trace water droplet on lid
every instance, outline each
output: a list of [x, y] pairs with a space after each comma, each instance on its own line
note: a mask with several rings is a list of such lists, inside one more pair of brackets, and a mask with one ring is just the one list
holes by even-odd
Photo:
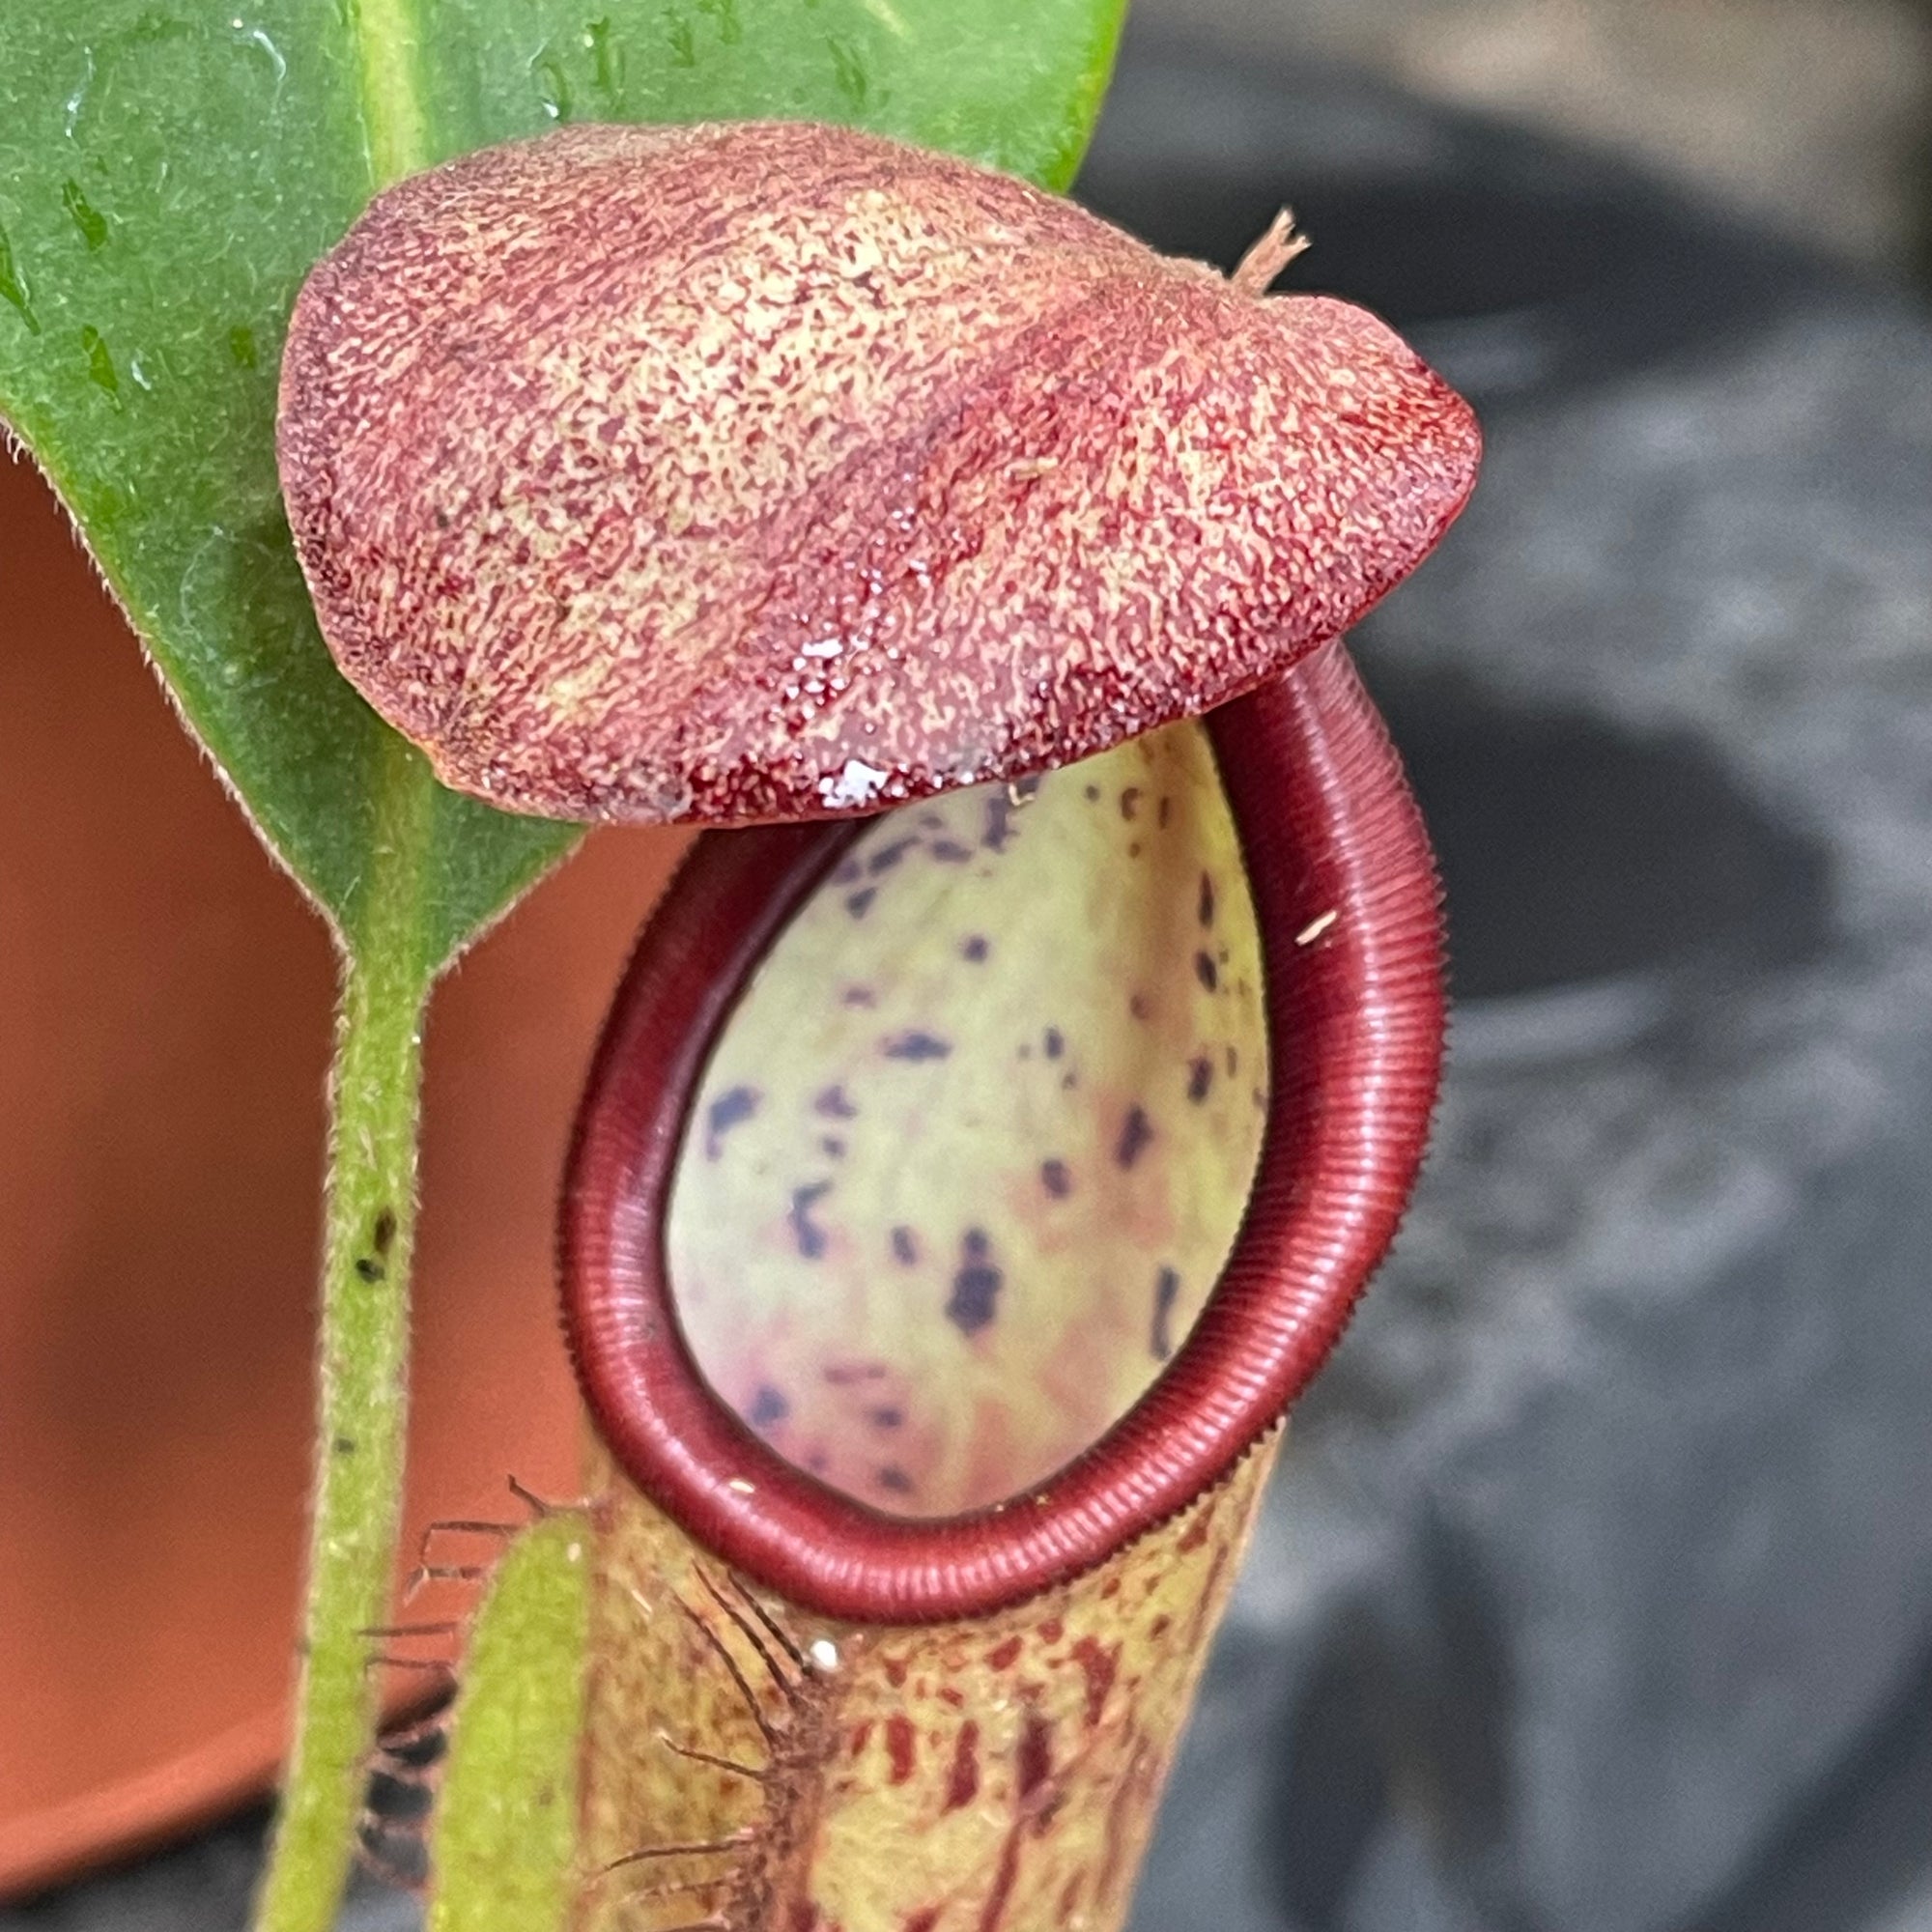
[[41, 325], [31, 303], [27, 285], [16, 266], [10, 240], [4, 228], [0, 228], [0, 298], [16, 309], [30, 333], [41, 333]]
[[593, 85], [609, 99], [614, 99], [621, 85], [622, 75], [621, 52], [611, 43], [610, 19], [600, 18], [585, 23], [582, 33], [582, 43], [593, 59]]
[[61, 192], [63, 205], [85, 242], [90, 253], [99, 250], [108, 239], [108, 225], [105, 218], [91, 204], [77, 182], [68, 178]]
[[546, 119], [554, 123], [561, 123], [570, 117], [572, 99], [568, 77], [559, 60], [547, 48], [530, 63], [530, 71], [535, 80], [539, 103]]
[[252, 27], [242, 17], [231, 18], [230, 26], [233, 33], [265, 54], [272, 65], [277, 95], [287, 74], [287, 61], [276, 43], [267, 31], [259, 27]]
[[66, 138], [72, 140], [85, 103], [87, 94], [95, 77], [95, 64], [92, 47], [83, 48], [83, 71], [80, 78], [64, 102], [63, 130]]
[[120, 399], [120, 383], [109, 347], [101, 333], [92, 325], [86, 325], [80, 331], [81, 347], [87, 358], [89, 379], [119, 405]]
[[854, 107], [866, 104], [869, 84], [869, 77], [862, 58], [850, 43], [837, 37], [829, 37], [826, 43], [832, 57], [835, 82]]

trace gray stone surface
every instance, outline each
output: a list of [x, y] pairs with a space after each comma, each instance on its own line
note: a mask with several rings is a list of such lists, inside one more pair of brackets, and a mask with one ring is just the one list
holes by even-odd
[[[1903, 304], [1868, 294], [1796, 293], [1756, 318], [1579, 385], [1491, 381], [1493, 358], [1466, 372], [1489, 395], [1490, 464], [1463, 528], [1358, 639], [1445, 844], [1453, 916], [1471, 979], [1429, 1175], [1396, 1257], [1302, 1415], [1179, 1778], [1135, 1926], [1646, 1932], [1868, 1925], [1909, 1911], [1932, 1843], [1932, 330]], [[1436, 347], [1453, 379], [1460, 336], [1449, 327]]]

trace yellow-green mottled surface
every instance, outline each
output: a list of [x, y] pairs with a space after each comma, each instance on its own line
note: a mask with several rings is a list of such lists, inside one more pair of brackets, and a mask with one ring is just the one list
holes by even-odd
[[1059, 1468], [1125, 1412], [1186, 1335], [1228, 1255], [1255, 1170], [1267, 1077], [1258, 933], [1232, 825], [1204, 731], [1182, 724], [1044, 779], [1031, 797], [988, 786], [908, 808], [875, 822], [782, 934], [722, 1035], [695, 1106], [668, 1219], [667, 1253], [682, 1325], [713, 1387], [782, 1455], [866, 1502], [905, 1515], [939, 1515], [1001, 1499]]
[[593, 1470], [600, 1524], [583, 1776], [583, 1885], [574, 1927], [586, 1932], [1116, 1932], [1124, 1920], [1158, 1799], [1277, 1448], [1272, 1435], [1185, 1512], [1080, 1578], [987, 1618], [916, 1629], [840, 1625], [738, 1584], [608, 1465]]

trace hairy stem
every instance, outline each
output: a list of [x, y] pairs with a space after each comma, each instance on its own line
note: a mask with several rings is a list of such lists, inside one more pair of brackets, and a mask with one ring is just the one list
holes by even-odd
[[[313, 1494], [300, 1671], [281, 1806], [258, 1905], [257, 1932], [326, 1932], [333, 1921], [353, 1856], [364, 1760], [375, 1736], [382, 1675], [367, 1632], [385, 1622], [403, 1498], [408, 1404], [409, 1293], [413, 1242], [423, 1011], [437, 968], [423, 930], [425, 870], [432, 839], [433, 783], [423, 760], [399, 739], [388, 739], [373, 790], [374, 833], [369, 869], [344, 925], [345, 960], [330, 1102]], [[356, 43], [372, 188], [379, 190], [431, 160], [420, 88], [418, 23], [409, 0], [355, 0], [347, 15]]]
[[421, 1020], [433, 968], [423, 955], [421, 881], [430, 830], [431, 783], [419, 760], [398, 741], [391, 747], [375, 801], [378, 836], [346, 947], [328, 1149], [314, 1489], [299, 1685], [281, 1811], [258, 1909], [259, 1932], [327, 1932], [348, 1876], [365, 1756], [374, 1735], [381, 1678], [369, 1631], [386, 1622], [402, 1498], [408, 1397], [409, 1287], [413, 1236]]

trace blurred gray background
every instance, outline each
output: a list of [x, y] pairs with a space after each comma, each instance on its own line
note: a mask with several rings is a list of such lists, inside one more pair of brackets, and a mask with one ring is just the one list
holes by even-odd
[[[1479, 402], [1491, 445], [1484, 486], [1448, 546], [1356, 639], [1439, 838], [1450, 894], [1460, 1015], [1436, 1151], [1406, 1236], [1334, 1363], [1302, 1410], [1182, 1757], [1134, 1926], [1151, 1932], [1932, 1932], [1932, 384], [1927, 303], [1932, 11], [1898, 0], [1142, 0], [1082, 193], [1163, 246], [1230, 261], [1288, 200], [1317, 244], [1293, 279], [1380, 307]], [[7, 1932], [240, 1927], [260, 1827], [251, 1817], [168, 1855], [0, 1915]], [[412, 1924], [410, 1900], [364, 1886], [346, 1923], [372, 1932]]]
[[1495, 113], [1531, 128], [1597, 143], [1835, 256], [1906, 274], [1925, 264], [1932, 182], [1932, 9], [1919, 0], [1133, 0], [1136, 31], [1178, 32], [1236, 55], [1353, 63], [1428, 100]]
[[1444, 858], [1460, 1012], [1435, 1152], [1405, 1237], [1327, 1374], [1304, 1404], [1166, 1813], [1135, 1931], [1318, 1932], [1932, 1932], [1932, 341], [1924, 318], [1932, 152], [1932, 11], [1896, 0], [1148, 0], [1085, 188], [1104, 209], [1225, 257], [1277, 198], [1294, 203], [1316, 242], [1296, 278], [1379, 306], [1479, 402], [1491, 450], [1478, 498], [1445, 548], [1354, 639], [1407, 756]]

